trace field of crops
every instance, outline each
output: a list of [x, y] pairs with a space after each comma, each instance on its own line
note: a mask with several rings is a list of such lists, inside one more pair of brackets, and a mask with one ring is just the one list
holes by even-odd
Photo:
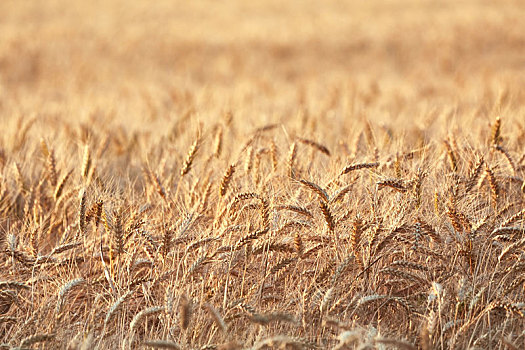
[[0, 349], [402, 349], [525, 349], [525, 5], [523, 1], [426, 0], [316, 1], [306, 0], [156, 1], [2, 0], [0, 12]]

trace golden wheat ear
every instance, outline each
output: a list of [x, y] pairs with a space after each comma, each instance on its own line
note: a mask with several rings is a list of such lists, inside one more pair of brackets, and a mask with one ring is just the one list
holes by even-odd
[[224, 197], [226, 193], [227, 192], [235, 170], [235, 166], [236, 165], [232, 164], [227, 169], [222, 178], [219, 188], [220, 196]]
[[189, 149], [182, 167], [180, 173], [181, 177], [182, 177], [189, 173], [191, 169], [201, 142], [200, 137], [197, 137]]

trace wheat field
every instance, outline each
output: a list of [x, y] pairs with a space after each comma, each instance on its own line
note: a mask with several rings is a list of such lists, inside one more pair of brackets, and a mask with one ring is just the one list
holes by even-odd
[[525, 2], [519, 1], [429, 0], [315, 1], [305, 0], [158, 1], [2, 0], [0, 8], [0, 349], [513, 349], [525, 348]]

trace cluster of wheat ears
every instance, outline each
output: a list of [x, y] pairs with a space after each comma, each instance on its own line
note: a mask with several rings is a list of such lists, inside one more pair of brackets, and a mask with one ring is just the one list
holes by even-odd
[[[221, 349], [270, 348], [316, 349], [389, 348], [410, 349], [507, 347], [515, 350], [525, 343], [524, 321], [525, 303], [525, 212], [524, 201], [525, 153], [519, 147], [525, 132], [504, 134], [505, 119], [495, 118], [477, 143], [460, 142], [454, 133], [445, 140], [422, 140], [417, 148], [400, 151], [388, 133], [365, 121], [353, 142], [335, 144], [288, 132], [281, 123], [259, 127], [238, 144], [240, 137], [230, 130], [232, 115], [228, 114], [218, 124], [184, 131], [174, 129], [171, 137], [187, 136], [186, 149], [140, 154], [139, 149], [148, 135], [103, 134], [85, 124], [69, 133], [77, 140], [78, 157], [65, 162], [52, 140], [40, 139], [31, 129], [35, 120], [21, 118], [15, 135], [4, 142], [0, 160], [0, 220], [1, 230], [0, 331], [1, 349], [46, 347], [76, 349], [111, 348]], [[124, 158], [116, 174], [111, 158]]]

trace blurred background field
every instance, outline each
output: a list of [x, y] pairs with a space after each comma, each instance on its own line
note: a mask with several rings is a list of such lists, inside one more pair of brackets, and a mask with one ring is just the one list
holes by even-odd
[[[489, 107], [495, 98], [507, 94], [522, 100], [525, 71], [525, 4], [521, 1], [290, 1], [134, 1], [4, 1], [0, 3], [0, 115], [36, 112], [35, 105], [42, 116], [64, 108], [70, 116], [81, 116], [96, 109], [111, 110], [127, 119], [143, 118], [153, 115], [163, 118], [191, 107], [213, 117], [229, 108], [249, 123], [260, 124], [294, 114], [299, 104], [316, 113], [337, 109], [341, 103], [360, 102], [352, 111], [358, 114], [364, 110], [375, 119], [396, 119], [403, 113], [415, 115], [438, 106], [441, 110], [473, 107]], [[485, 110], [478, 114], [485, 122], [488, 116]], [[327, 121], [338, 122], [338, 116], [332, 116]]]

